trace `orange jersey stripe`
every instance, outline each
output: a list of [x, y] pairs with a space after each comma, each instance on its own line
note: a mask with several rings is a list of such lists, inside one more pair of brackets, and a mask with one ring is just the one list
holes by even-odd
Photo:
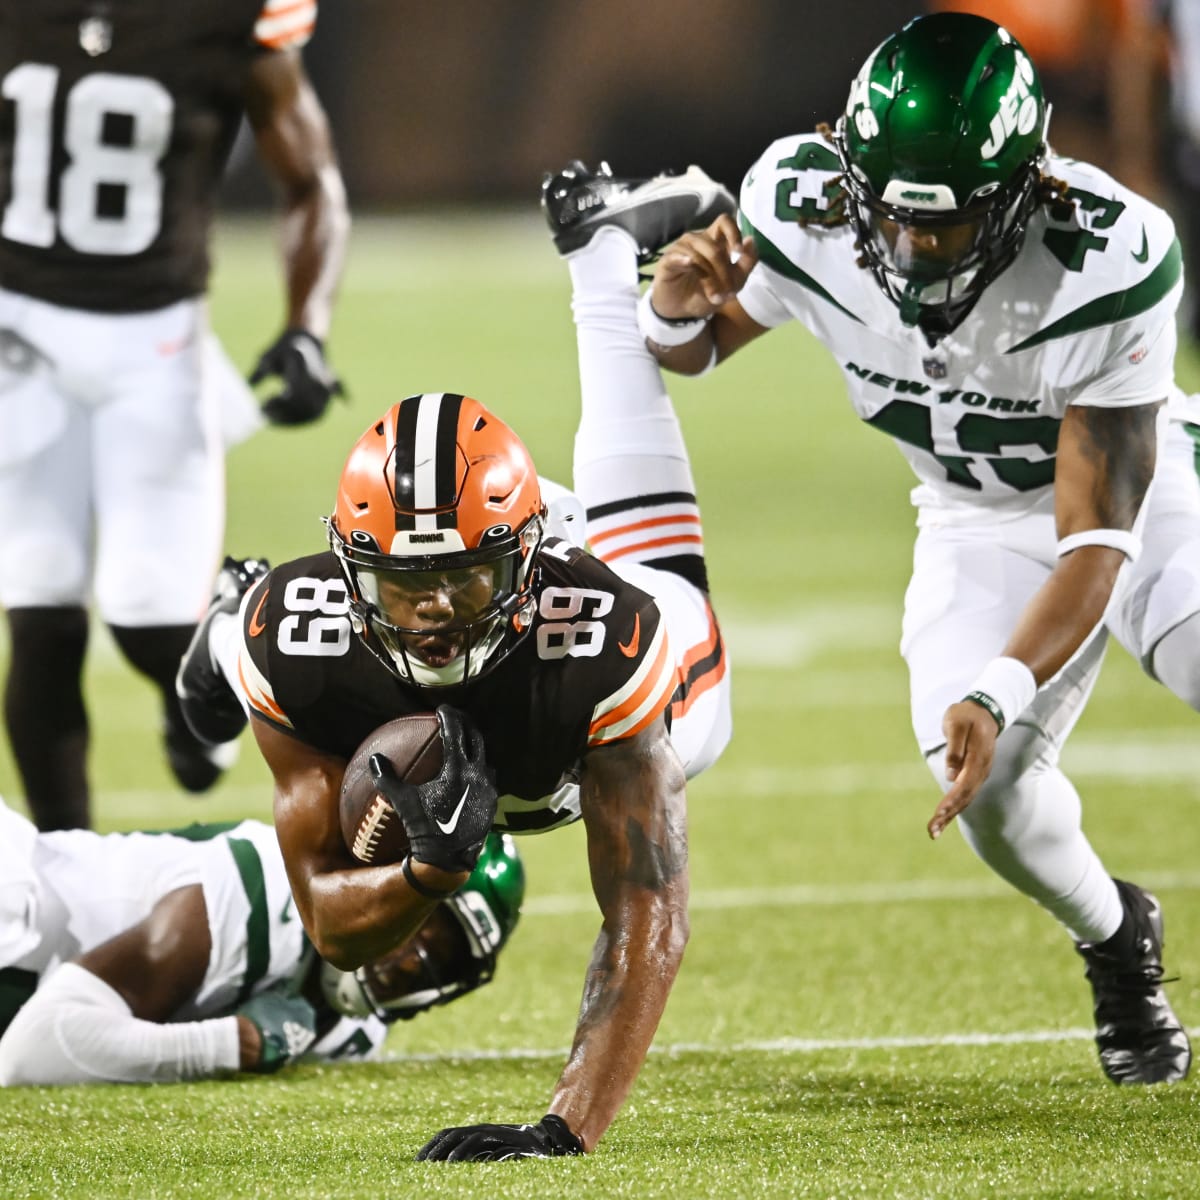
[[308, 24], [274, 36], [258, 36], [257, 40], [260, 45], [273, 50], [283, 49], [291, 46], [302, 45], [309, 40], [315, 28], [315, 22], [309, 22]]
[[247, 680], [239, 656], [238, 669], [239, 679], [244, 693], [251, 706], [263, 715], [276, 722], [291, 727], [291, 723], [281, 708], [268, 696], [251, 688]]
[[675, 524], [687, 524], [700, 525], [699, 515], [691, 514], [658, 517], [617, 527], [589, 536], [588, 541], [594, 545], [605, 540], [641, 530]]
[[[606, 711], [593, 720], [589, 728], [589, 741], [602, 741], [631, 736], [647, 725], [656, 716], [666, 708], [678, 682], [678, 673], [670, 659], [670, 648], [665, 636], [660, 642], [653, 664], [635, 691], [615, 708]], [[626, 729], [618, 734], [610, 732], [609, 738], [604, 737], [605, 731], [610, 731], [638, 711], [641, 706], [655, 700], [633, 728]]]
[[308, 10], [314, 18], [317, 10], [316, 0], [293, 0], [289, 3], [285, 0], [267, 0], [260, 13], [259, 21], [281, 18], [288, 15]]

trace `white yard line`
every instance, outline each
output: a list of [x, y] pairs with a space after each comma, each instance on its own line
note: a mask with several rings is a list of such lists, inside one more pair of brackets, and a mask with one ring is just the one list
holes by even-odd
[[[826, 907], [842, 905], [888, 905], [936, 902], [951, 900], [981, 900], [1010, 897], [1017, 893], [998, 878], [985, 877], [971, 880], [920, 880], [834, 885], [812, 885], [804, 884], [770, 887], [693, 890], [688, 903], [691, 912], [732, 910], [746, 908]], [[522, 906], [522, 916], [555, 916], [596, 913], [595, 900], [589, 893], [530, 896]], [[1200, 890], [1200, 872], [1137, 872], [1138, 883], [1158, 892]]]
[[[1093, 1029], [1078, 1028], [1062, 1030], [1038, 1030], [991, 1034], [966, 1032], [934, 1036], [898, 1036], [866, 1038], [784, 1038], [715, 1044], [711, 1043], [677, 1043], [651, 1047], [651, 1055], [713, 1055], [755, 1053], [774, 1053], [797, 1054], [838, 1050], [917, 1049], [956, 1046], [980, 1047], [1090, 1041], [1096, 1035]], [[463, 1062], [559, 1059], [568, 1055], [567, 1047], [555, 1049], [516, 1048], [502, 1050], [473, 1050], [438, 1053], [408, 1053], [399, 1051], [382, 1055], [377, 1061], [398, 1062]]]

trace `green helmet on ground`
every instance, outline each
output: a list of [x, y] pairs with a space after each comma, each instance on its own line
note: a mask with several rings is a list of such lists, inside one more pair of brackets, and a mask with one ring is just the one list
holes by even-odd
[[513, 837], [493, 832], [488, 835], [478, 862], [466, 882], [452, 895], [438, 903], [415, 936], [394, 951], [349, 973], [322, 963], [321, 985], [327, 1004], [340, 1015], [361, 1018], [372, 1013], [386, 1021], [408, 1019], [429, 1008], [450, 1001], [492, 980], [499, 954], [518, 923], [525, 890], [525, 871]]
[[935, 335], [949, 332], [964, 318], [986, 286], [1010, 264], [1018, 252], [1033, 208], [1044, 153], [1048, 110], [1034, 63], [1008, 31], [985, 18], [963, 13], [941, 13], [915, 19], [875, 49], [856, 77], [834, 137], [845, 174], [851, 220], [860, 238], [866, 262], [887, 295], [899, 306], [902, 319]]

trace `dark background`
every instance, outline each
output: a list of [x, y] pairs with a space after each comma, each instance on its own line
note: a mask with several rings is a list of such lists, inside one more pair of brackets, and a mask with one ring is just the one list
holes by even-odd
[[[352, 205], [361, 210], [448, 203], [528, 202], [544, 170], [557, 168], [571, 158], [608, 159], [617, 174], [642, 175], [695, 162], [734, 188], [769, 140], [838, 117], [853, 75], [876, 44], [920, 10], [922, 5], [870, 0], [482, 0], [322, 0], [316, 33], [305, 53], [310, 74], [332, 121]], [[228, 199], [233, 203], [261, 203], [271, 198], [244, 138], [231, 167]]]

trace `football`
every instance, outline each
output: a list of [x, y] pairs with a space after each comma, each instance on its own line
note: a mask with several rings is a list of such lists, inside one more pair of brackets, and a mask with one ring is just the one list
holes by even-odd
[[438, 718], [431, 712], [400, 717], [378, 728], [364, 740], [348, 763], [341, 786], [339, 805], [343, 838], [354, 857], [364, 864], [382, 865], [401, 861], [408, 852], [408, 838], [398, 815], [386, 799], [377, 793], [370, 775], [369, 758], [378, 752], [390, 760], [399, 778], [418, 785], [437, 776], [442, 764], [442, 746]]

